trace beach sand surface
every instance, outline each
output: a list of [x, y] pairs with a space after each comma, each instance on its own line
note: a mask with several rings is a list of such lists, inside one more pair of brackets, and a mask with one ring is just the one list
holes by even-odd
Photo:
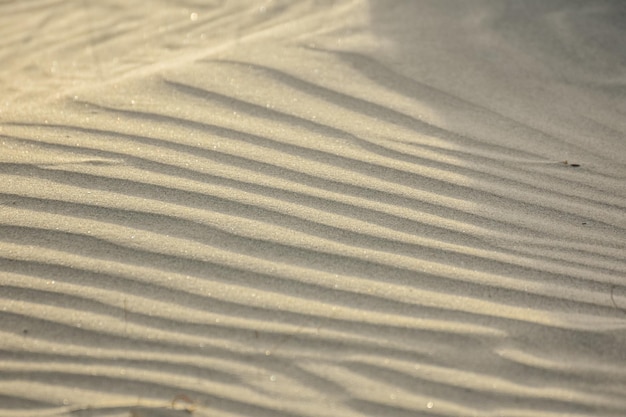
[[0, 1], [0, 415], [9, 417], [310, 416], [626, 416], [626, 48], [626, 8], [622, 1], [368, 1], [364, 0], [170, 1], [26, 1]]

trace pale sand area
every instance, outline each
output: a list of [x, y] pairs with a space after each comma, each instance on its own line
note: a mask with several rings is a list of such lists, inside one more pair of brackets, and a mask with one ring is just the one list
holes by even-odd
[[622, 1], [212, 1], [1, 1], [0, 5], [0, 416], [229, 416], [626, 416], [626, 7]]

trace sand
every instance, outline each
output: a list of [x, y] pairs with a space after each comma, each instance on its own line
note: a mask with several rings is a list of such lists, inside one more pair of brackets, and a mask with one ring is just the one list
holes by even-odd
[[626, 116], [626, 9], [622, 1], [290, 1], [73, 1], [33, 0], [0, 2], [0, 415], [10, 417], [67, 416], [280, 416], [626, 416]]

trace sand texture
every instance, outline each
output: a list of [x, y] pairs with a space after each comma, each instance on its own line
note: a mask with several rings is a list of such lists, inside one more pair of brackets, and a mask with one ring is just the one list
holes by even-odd
[[261, 1], [89, 1], [29, 0], [0, 2], [0, 417], [195, 417], [622, 416], [626, 414], [626, 9], [624, 1], [273, 0]]

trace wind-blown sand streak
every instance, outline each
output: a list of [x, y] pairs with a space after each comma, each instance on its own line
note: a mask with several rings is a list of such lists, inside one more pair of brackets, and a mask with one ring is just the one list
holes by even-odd
[[[608, 1], [587, 4], [527, 2], [524, 8], [514, 2], [344, 1], [217, 2], [203, 6], [190, 2], [161, 2], [158, 7], [109, 1], [96, 4], [34, 1], [1, 4], [2, 52], [0, 124], [0, 414], [10, 416], [430, 416], [490, 416], [623, 415], [626, 411], [626, 210], [623, 88], [626, 72], [618, 58], [621, 3]], [[582, 25], [594, 36], [576, 31]]]

